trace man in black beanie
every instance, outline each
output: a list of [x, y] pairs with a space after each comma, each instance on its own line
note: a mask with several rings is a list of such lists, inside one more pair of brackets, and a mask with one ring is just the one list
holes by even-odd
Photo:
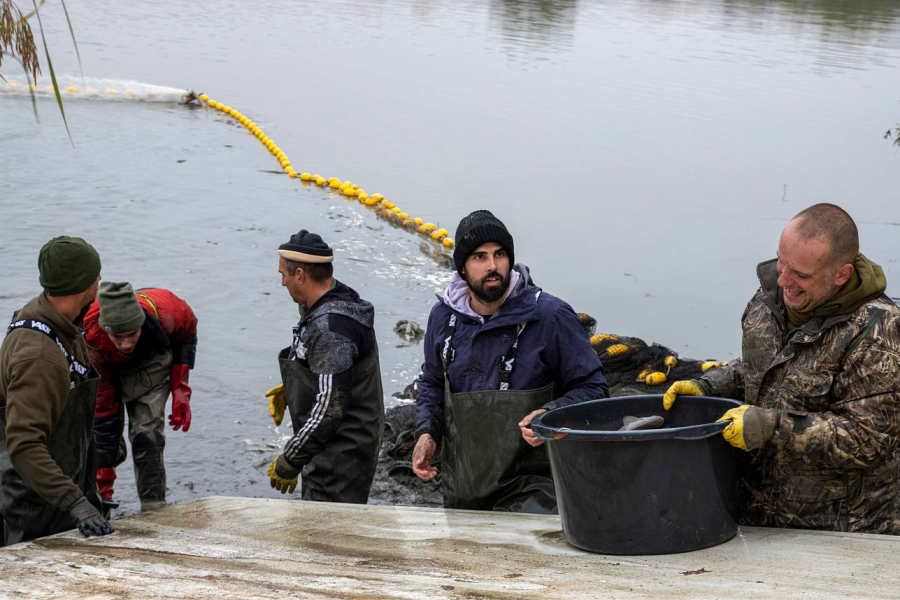
[[97, 292], [101, 266], [99, 255], [92, 246], [80, 238], [62, 236], [50, 240], [40, 251], [38, 265], [43, 292], [14, 314], [0, 351], [0, 509], [7, 545], [51, 535], [77, 527], [85, 537], [112, 533], [113, 529], [98, 511], [100, 504], [95, 478], [96, 468], [93, 429], [94, 406], [98, 380], [89, 363], [87, 347], [80, 328], [83, 316]]
[[290, 412], [294, 435], [268, 469], [271, 485], [282, 493], [293, 492], [302, 471], [302, 496], [304, 500], [367, 504], [380, 448], [384, 417], [383, 396], [377, 343], [374, 331], [374, 308], [353, 290], [333, 277], [333, 251], [319, 235], [302, 230], [279, 247], [278, 270], [290, 296], [299, 306], [300, 320], [293, 330], [293, 343], [278, 354], [283, 382], [268, 392], [270, 413], [276, 425], [281, 424], [286, 407]]
[[424, 345], [425, 356], [418, 382], [416, 443], [412, 460], [413, 470], [423, 479], [432, 479], [438, 471], [431, 463], [442, 440], [441, 465], [445, 507], [456, 508], [551, 513], [557, 508], [546, 450], [528, 427], [535, 416], [545, 410], [609, 396], [601, 364], [576, 314], [568, 304], [534, 286], [527, 267], [514, 262], [514, 240], [505, 225], [488, 210], [478, 210], [463, 218], [457, 229], [454, 262], [457, 270], [443, 295], [431, 310]]

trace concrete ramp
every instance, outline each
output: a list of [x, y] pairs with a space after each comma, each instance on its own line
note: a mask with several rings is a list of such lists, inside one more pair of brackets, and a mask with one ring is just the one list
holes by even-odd
[[900, 586], [900, 538], [885, 536], [747, 528], [735, 540], [708, 550], [668, 556], [619, 557], [593, 554], [573, 549], [562, 536], [558, 517], [403, 507], [337, 505], [297, 501], [211, 497], [116, 521], [117, 534], [102, 538], [82, 539], [76, 532], [0, 549], [0, 598], [135, 599], [183, 598], [192, 600], [245, 598], [298, 599], [326, 598], [355, 599], [511, 599], [645, 598], [649, 599], [760, 598], [898, 598]]

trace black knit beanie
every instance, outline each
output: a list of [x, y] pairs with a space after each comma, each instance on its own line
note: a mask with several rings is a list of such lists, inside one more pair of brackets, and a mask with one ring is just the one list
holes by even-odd
[[280, 245], [278, 249], [278, 254], [284, 258], [298, 262], [317, 263], [328, 263], [333, 261], [333, 250], [323, 240], [318, 234], [312, 233], [302, 228], [297, 234], [292, 235], [288, 242]]
[[514, 257], [514, 241], [506, 226], [488, 210], [479, 210], [473, 212], [461, 220], [456, 230], [455, 239], [455, 248], [453, 256], [457, 272], [461, 275], [467, 258], [482, 244], [492, 242], [500, 244], [507, 251], [511, 268], [515, 264]]

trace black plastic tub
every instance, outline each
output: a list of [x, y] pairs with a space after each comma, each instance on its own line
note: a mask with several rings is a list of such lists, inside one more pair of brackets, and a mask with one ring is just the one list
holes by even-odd
[[[742, 452], [728, 444], [720, 434], [727, 423], [714, 423], [723, 413], [741, 403], [723, 398], [680, 396], [670, 412], [663, 409], [661, 395], [624, 397], [593, 401], [548, 411], [532, 421], [532, 430], [547, 444], [563, 531], [570, 544], [597, 553], [629, 555], [677, 553], [701, 549], [728, 541], [737, 534]], [[660, 415], [666, 420], [661, 430], [619, 431], [626, 416], [642, 417]]]

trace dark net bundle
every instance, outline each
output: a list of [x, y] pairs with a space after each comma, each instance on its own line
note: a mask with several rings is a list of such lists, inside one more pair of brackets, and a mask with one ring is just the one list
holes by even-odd
[[[369, 501], [374, 504], [429, 506], [442, 506], [442, 499], [440, 484], [440, 452], [431, 463], [439, 468], [439, 475], [430, 481], [423, 481], [414, 474], [411, 467], [411, 459], [415, 441], [415, 418], [416, 408], [414, 404], [404, 403], [386, 410], [383, 440]], [[415, 395], [415, 387], [412, 383], [407, 390]], [[401, 393], [394, 398], [404, 399]]]
[[680, 358], [677, 353], [670, 348], [656, 343], [649, 345], [640, 338], [605, 333], [593, 334], [586, 329], [590, 336], [591, 344], [604, 366], [604, 371], [612, 396], [664, 393], [670, 383], [678, 380], [699, 378], [703, 373], [702, 366], [706, 361]]
[[594, 336], [596, 329], [597, 321], [593, 317], [586, 313], [577, 313], [577, 316], [588, 337]]

